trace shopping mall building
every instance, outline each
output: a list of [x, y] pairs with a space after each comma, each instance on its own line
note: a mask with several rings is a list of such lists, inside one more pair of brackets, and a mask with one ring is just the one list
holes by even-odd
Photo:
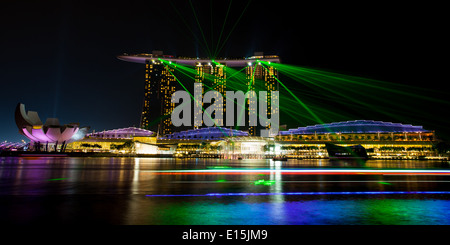
[[366, 149], [370, 158], [396, 159], [400, 158], [407, 159], [420, 159], [438, 157], [433, 146], [437, 143], [434, 131], [425, 129], [421, 126], [415, 126], [398, 123], [364, 120], [357, 120], [316, 125], [280, 131], [278, 136], [267, 138], [249, 135], [248, 132], [229, 128], [208, 127], [183, 131], [157, 138], [154, 132], [143, 129], [133, 128], [117, 129], [88, 134], [83, 140], [71, 143], [67, 146], [67, 151], [130, 153], [141, 155], [152, 155], [159, 154], [190, 157], [215, 157], [235, 159], [242, 158], [260, 158], [271, 157], [275, 155], [285, 155], [289, 158], [327, 158], [328, 156], [325, 144], [330, 143], [342, 146], [361, 145]]

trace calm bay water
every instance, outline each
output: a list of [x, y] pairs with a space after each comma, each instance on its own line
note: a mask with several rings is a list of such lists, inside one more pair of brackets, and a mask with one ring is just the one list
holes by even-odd
[[[429, 191], [450, 191], [450, 174], [371, 174], [365, 171], [339, 174], [319, 173], [290, 173], [283, 170], [394, 170], [403, 169], [450, 170], [448, 162], [416, 161], [393, 161], [371, 160], [360, 162], [317, 160], [290, 160], [286, 162], [276, 162], [269, 160], [174, 159], [168, 158], [83, 158], [61, 157], [2, 157], [0, 161], [0, 224], [87, 224], [160, 225], [446, 225], [450, 224], [450, 194], [441, 193], [429, 194]], [[308, 193], [313, 194], [295, 195], [291, 193]], [[406, 194], [392, 194], [402, 191]]]

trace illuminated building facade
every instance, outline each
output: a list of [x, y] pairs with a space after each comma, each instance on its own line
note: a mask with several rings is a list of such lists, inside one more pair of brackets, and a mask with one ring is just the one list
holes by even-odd
[[[145, 64], [146, 68], [145, 77], [145, 95], [141, 119], [141, 127], [147, 129], [157, 132], [160, 137], [170, 134], [176, 131], [186, 130], [186, 128], [174, 128], [170, 119], [170, 115], [175, 107], [175, 104], [170, 103], [172, 94], [178, 90], [175, 74], [177, 73], [176, 64], [186, 66], [195, 67], [196, 74], [193, 81], [182, 81], [186, 84], [194, 82], [203, 84], [203, 94], [210, 90], [214, 90], [222, 94], [225, 98], [226, 94], [226, 90], [232, 90], [237, 87], [245, 88], [245, 91], [267, 91], [267, 114], [270, 119], [272, 99], [269, 92], [278, 90], [278, 83], [276, 78], [278, 74], [277, 70], [269, 64], [280, 62], [279, 56], [274, 55], [266, 56], [261, 53], [256, 53], [251, 57], [235, 59], [223, 58], [223, 59], [177, 58], [167, 55], [163, 55], [162, 51], [153, 51], [152, 54], [125, 55], [118, 56], [118, 59], [130, 62]], [[233, 86], [228, 86], [226, 82], [231, 83], [227, 77], [229, 73], [228, 68], [237, 68], [245, 71], [244, 79], [233, 79]], [[271, 126], [251, 126], [247, 125], [238, 129], [248, 130], [250, 135], [259, 135], [260, 129], [269, 129]], [[223, 107], [216, 108], [215, 113], [222, 113], [223, 118], [217, 120], [219, 125], [225, 126], [226, 116], [226, 98], [223, 101]], [[256, 109], [260, 105], [251, 105], [248, 101], [246, 107], [248, 119], [253, 114], [257, 113]], [[193, 111], [194, 117], [204, 114]], [[171, 66], [166, 65], [162, 60], [169, 62]], [[193, 86], [187, 86], [187, 89], [192, 89]], [[194, 128], [199, 128], [199, 126], [191, 126]], [[263, 66], [260, 61], [265, 61]], [[215, 118], [213, 114], [209, 116]], [[255, 100], [251, 103], [257, 103]], [[236, 70], [231, 71], [236, 73]]]
[[[175, 77], [173, 75], [174, 69], [165, 65], [160, 60], [154, 59], [145, 61], [145, 88], [142, 113], [141, 115], [140, 128], [151, 130], [155, 132], [159, 135], [169, 134], [173, 132], [173, 127], [170, 116], [176, 104], [171, 103], [171, 96], [177, 90]], [[155, 51], [152, 57], [159, 57], [164, 58], [172, 56], [165, 56], [160, 52]]]
[[403, 158], [412, 159], [435, 156], [434, 145], [437, 141], [434, 131], [423, 129], [423, 127], [396, 123], [366, 120], [351, 121], [339, 122], [302, 127], [279, 132], [279, 135], [275, 139], [280, 145], [284, 153], [293, 157], [305, 158], [326, 157], [327, 153], [325, 147], [325, 143], [330, 143], [343, 146], [361, 145], [367, 150], [368, 154], [371, 158]]
[[[266, 111], [264, 112], [259, 111], [259, 113], [267, 113], [269, 119], [270, 118], [271, 112], [271, 103], [274, 98], [271, 97], [271, 91], [279, 91], [279, 84], [277, 80], [278, 72], [276, 68], [270, 65], [270, 60], [268, 65], [262, 65], [261, 62], [256, 61], [254, 62], [248, 62], [248, 66], [246, 68], [246, 75], [248, 83], [247, 85], [249, 91], [256, 91], [258, 96], [258, 91], [267, 91], [267, 97], [265, 98], [267, 106]], [[256, 136], [261, 129], [270, 129], [270, 125], [266, 126], [263, 125], [259, 126], [249, 126], [249, 135]], [[248, 115], [258, 113], [254, 109], [259, 107], [250, 103], [257, 103], [259, 102], [249, 100], [247, 105]], [[252, 58], [257, 60], [266, 58], [265, 57], [262, 52], [256, 52]], [[258, 101], [264, 99], [262, 98], [258, 98]]]
[[[226, 65], [211, 61], [209, 62], [198, 62], [196, 65], [196, 70], [195, 83], [200, 83], [204, 84], [202, 94], [203, 94], [209, 90], [214, 90], [220, 93], [225, 97], [226, 95]], [[223, 118], [217, 120], [217, 124], [223, 126], [225, 123], [225, 114], [226, 100], [223, 100], [223, 107], [219, 106], [215, 108], [214, 112], [222, 113]], [[202, 112], [194, 113], [194, 122], [198, 115], [202, 115]], [[215, 118], [214, 113], [211, 117]], [[195, 128], [199, 128], [198, 126], [194, 126]], [[202, 105], [203, 108], [203, 102]]]
[[270, 158], [275, 155], [284, 155], [290, 158], [327, 158], [328, 154], [325, 145], [327, 143], [343, 146], [361, 145], [366, 149], [370, 159], [437, 159], [442, 157], [437, 153], [435, 146], [437, 142], [434, 131], [424, 129], [420, 126], [415, 126], [397, 123], [363, 120], [340, 122], [302, 127], [279, 132], [279, 135], [274, 138], [267, 138], [249, 135], [246, 131], [219, 127], [208, 127], [175, 132], [164, 137], [156, 138], [154, 132], [134, 127], [110, 130], [87, 134], [85, 138], [68, 144], [67, 151], [74, 152], [92, 152], [138, 154], [160, 154], [176, 156], [180, 155], [188, 157], [210, 157], [232, 159], [257, 159]]
[[136, 154], [149, 155], [164, 155], [171, 154], [175, 151], [176, 145], [158, 144], [156, 137], [154, 136], [154, 132], [140, 128], [128, 127], [129, 128], [124, 128], [101, 131], [87, 134], [85, 138], [68, 144], [67, 150], [73, 152], [85, 152], [108, 153]]

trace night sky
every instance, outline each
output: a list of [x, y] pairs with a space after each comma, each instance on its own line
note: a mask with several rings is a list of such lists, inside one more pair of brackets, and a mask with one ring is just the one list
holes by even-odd
[[[26, 138], [20, 135], [14, 121], [14, 111], [18, 102], [24, 103], [27, 110], [37, 111], [42, 121], [49, 117], [58, 117], [61, 123], [79, 122], [81, 126], [88, 126], [97, 131], [139, 125], [144, 87], [144, 65], [120, 61], [115, 56], [123, 54], [150, 53], [154, 50], [163, 50], [165, 54], [180, 56], [206, 57], [204, 39], [210, 44], [216, 43], [223, 26], [222, 41], [229, 36], [219, 55], [231, 57], [251, 56], [256, 51], [279, 55], [284, 63], [326, 69], [396, 83], [411, 85], [433, 89], [440, 92], [426, 95], [448, 100], [448, 87], [444, 87], [447, 78], [448, 39], [443, 4], [415, 1], [404, 4], [394, 4], [390, 1], [363, 1], [359, 4], [352, 3], [315, 1], [233, 1], [225, 26], [224, 21], [230, 1], [192, 1], [193, 6], [202, 29], [198, 27], [195, 16], [188, 1], [139, 1], [135, 0], [119, 1], [2, 1], [0, 10], [1, 36], [0, 83], [0, 141], [18, 141]], [[419, 115], [424, 109], [434, 116], [420, 122], [411, 122], [434, 130], [443, 138], [449, 138], [448, 120], [449, 104], [425, 102], [416, 108]], [[356, 117], [348, 120], [362, 119], [395, 121], [391, 118], [373, 118], [368, 111], [366, 118]], [[285, 122], [292, 127], [304, 126], [301, 122]]]

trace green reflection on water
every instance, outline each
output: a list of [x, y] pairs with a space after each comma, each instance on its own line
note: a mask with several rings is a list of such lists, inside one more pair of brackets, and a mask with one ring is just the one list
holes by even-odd
[[221, 198], [210, 198], [201, 200], [182, 201], [176, 198], [169, 200], [165, 200], [164, 205], [153, 206], [148, 218], [148, 224], [165, 225], [283, 225], [450, 225], [450, 201], [446, 200], [432, 199], [382, 199], [305, 200], [295, 201], [271, 200], [260, 198], [250, 197], [240, 201], [232, 201]]

